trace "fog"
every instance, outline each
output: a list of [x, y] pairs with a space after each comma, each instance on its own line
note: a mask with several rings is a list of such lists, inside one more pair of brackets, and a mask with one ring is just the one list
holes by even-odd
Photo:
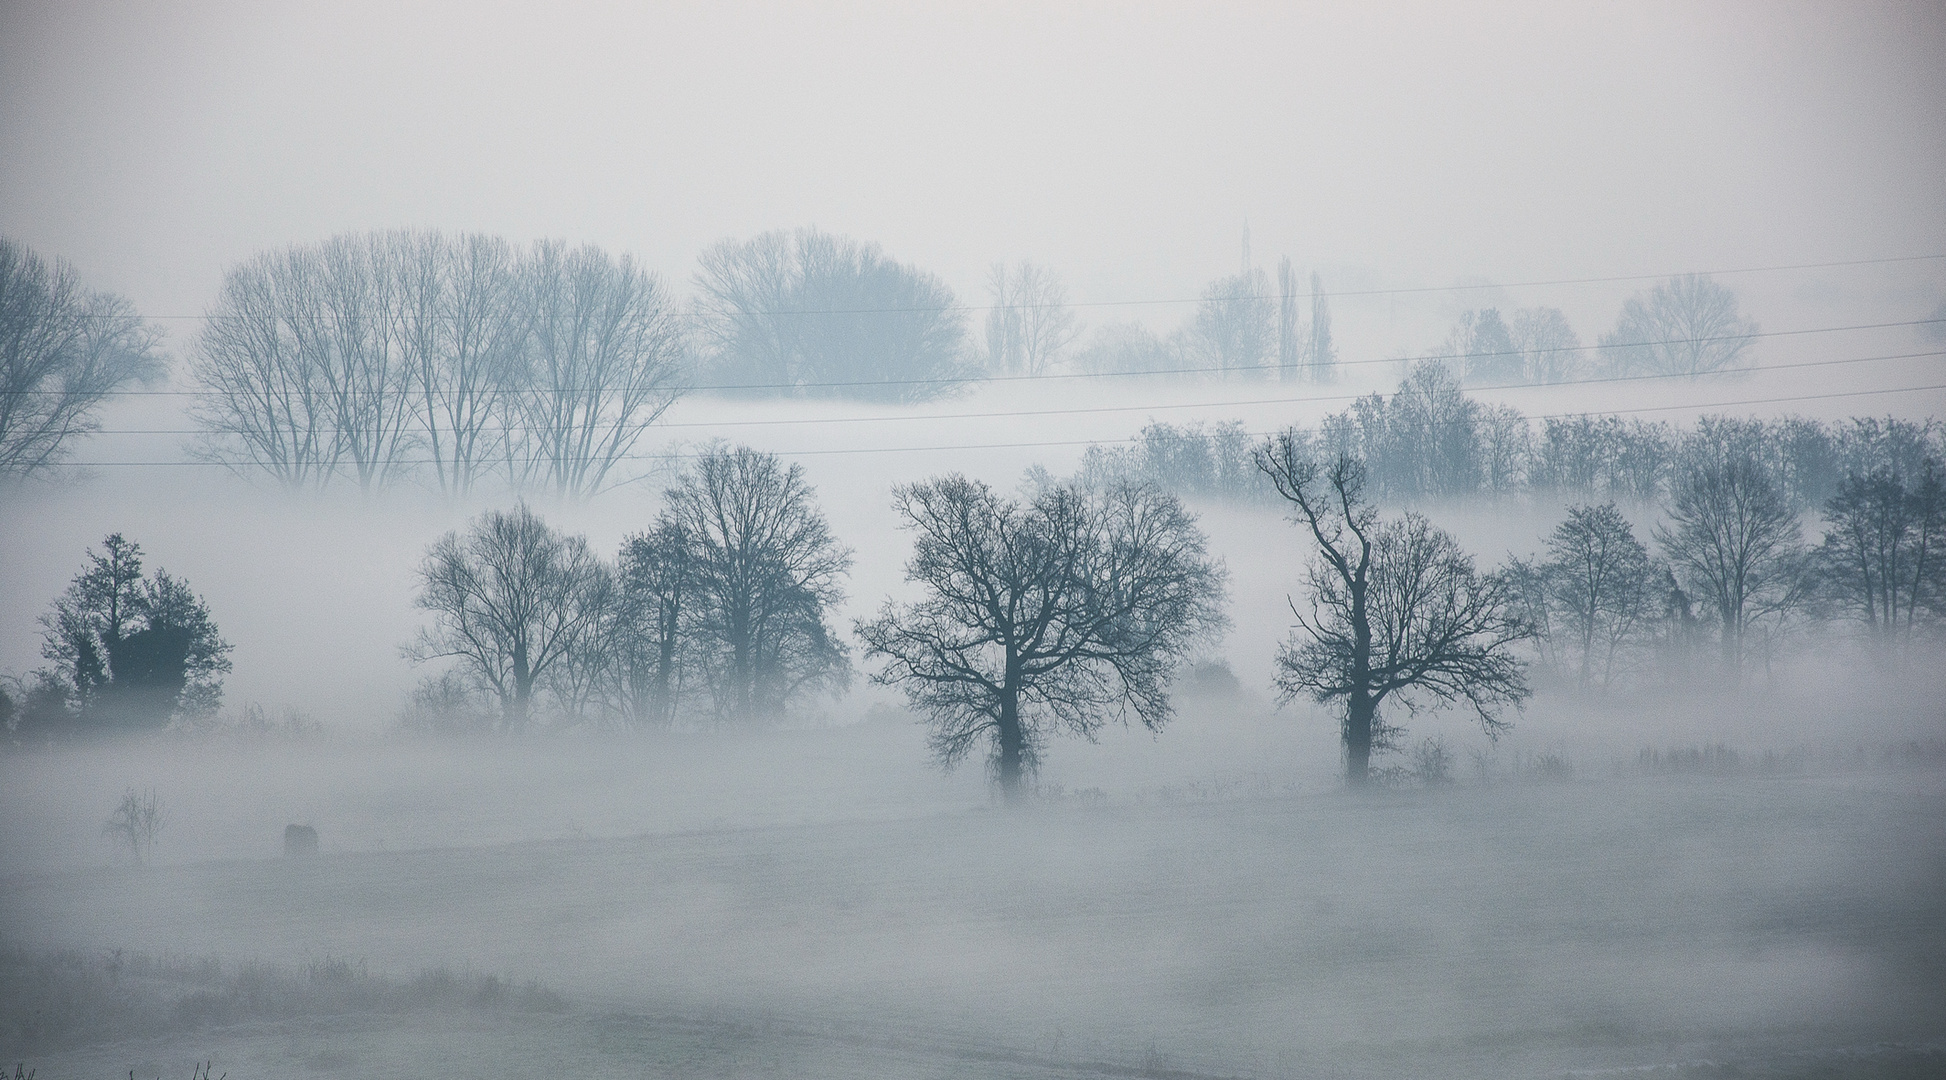
[[[656, 8], [15, 4], [0, 6], [0, 233], [147, 319], [165, 376], [104, 392], [48, 468], [13, 477], [0, 433], [0, 1058], [57, 1077], [386, 1075], [1159, 1077], [1924, 1076], [1946, 1066], [1946, 577], [1936, 567], [1946, 363], [1946, 14], [1930, 5], [1220, 7], [721, 5]], [[457, 494], [419, 460], [432, 436], [407, 433], [394, 477], [362, 490], [343, 459], [324, 483], [291, 492], [211, 427], [207, 327], [233, 318], [239, 268], [413, 229], [507, 241], [506, 312], [532, 307], [532, 244], [590, 245], [656, 277], [678, 393], [585, 498], [511, 465], [538, 346], [506, 344], [482, 481]], [[441, 616], [424, 604], [434, 546], [520, 504], [600, 558], [617, 597], [632, 597], [625, 544], [656, 529], [712, 456], [742, 446], [795, 468], [849, 564], [809, 638], [841, 643], [848, 682], [765, 711], [731, 706], [729, 629], [685, 613], [682, 692], [654, 719], [620, 658], [591, 661], [590, 705], [550, 672], [528, 701], [458, 659], [408, 660]], [[1221, 574], [1223, 627], [1162, 658], [1173, 716], [1145, 728], [1126, 667], [1047, 691], [1083, 701], [1089, 738], [1042, 717], [1019, 789], [1009, 786], [998, 732], [949, 769], [938, 751], [947, 709], [910, 694], [867, 628], [943, 593], [918, 577], [908, 491], [952, 473], [983, 482], [1028, 521], [1062, 491], [1109, 536], [1117, 490], [1185, 507]], [[1371, 774], [1355, 778], [1348, 699], [1279, 692], [1315, 607], [1319, 542], [1247, 456], [1291, 428], [1320, 459], [1349, 448], [1379, 522], [1426, 516], [1497, 611], [1561, 613], [1510, 583], [1566, 560], [1549, 544], [1572, 512], [1612, 502], [1645, 555], [1609, 676], [1576, 678], [1567, 631], [1529, 623], [1504, 650], [1521, 684], [1495, 731], [1460, 692], [1379, 705]], [[880, 248], [880, 277], [950, 290], [951, 347], [904, 361], [963, 373], [917, 404], [872, 397], [899, 303], [841, 290], [742, 311], [855, 334], [826, 355], [780, 331], [778, 387], [704, 304], [703, 253], [796, 228]], [[117, 719], [57, 607], [116, 532], [194, 595], [229, 647], [214, 709], [183, 698], [145, 724]], [[1782, 554], [1753, 576], [1744, 651], [1678, 556], [1684, 483], [1737, 473], [1716, 453], [1762, 471]], [[1370, 419], [1439, 367], [1468, 433], [1463, 490], [1411, 485], [1404, 467], [1447, 458]], [[1839, 503], [1892, 489], [1901, 514], [1889, 629], [1858, 616]], [[1629, 338], [1628, 311], [1682, 280], [1721, 289], [1739, 323]], [[1074, 317], [1044, 370], [1002, 357], [999, 314], [1048, 308]], [[1485, 312], [1559, 314], [1574, 344], [1479, 344]], [[1224, 283], [1263, 281], [1250, 356], [1217, 341]], [[1569, 422], [1614, 418], [1600, 479], [1564, 480]], [[990, 268], [1026, 260], [1055, 275], [1058, 299], [993, 302]], [[1720, 371], [1656, 370], [1643, 350], [1726, 339], [1738, 344]], [[463, 732], [427, 722], [428, 681], [450, 671], [468, 685]], [[1517, 480], [1494, 480], [1487, 426], [1516, 419]], [[1164, 436], [1232, 457], [1171, 472], [1155, 463]], [[1654, 458], [1645, 490], [1626, 490], [1624, 423]], [[620, 657], [624, 617], [611, 605], [582, 654]], [[317, 854], [290, 849], [286, 826], [316, 829]], [[1547, 355], [1572, 357], [1570, 377], [1532, 375]]]

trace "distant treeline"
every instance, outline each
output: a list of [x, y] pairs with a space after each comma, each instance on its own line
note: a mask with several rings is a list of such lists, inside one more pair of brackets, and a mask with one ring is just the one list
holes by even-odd
[[[1447, 364], [1422, 360], [1391, 396], [1374, 393], [1300, 434], [1323, 457], [1346, 453], [1363, 465], [1371, 492], [1396, 502], [1528, 494], [1647, 504], [1667, 498], [1681, 469], [1701, 456], [1730, 449], [1758, 463], [1794, 510], [1821, 507], [1850, 475], [1867, 476], [1880, 469], [1916, 476], [1927, 457], [1946, 460], [1946, 429], [1937, 423], [1859, 417], [1830, 423], [1796, 416], [1773, 421], [1708, 415], [1686, 430], [1661, 422], [1589, 414], [1542, 418], [1537, 425], [1510, 406], [1484, 403], [1468, 396]], [[1149, 480], [1182, 495], [1274, 504], [1277, 494], [1250, 459], [1256, 440], [1238, 421], [1211, 424], [1150, 422], [1128, 445], [1089, 447], [1080, 470], [1086, 479], [1120, 476]]]
[[[506, 489], [586, 498], [631, 472], [645, 434], [681, 392], [702, 391], [742, 397], [831, 398], [898, 404], [937, 400], [981, 379], [1036, 378], [1065, 372], [1322, 383], [1335, 381], [1339, 362], [1325, 282], [1280, 258], [1274, 277], [1251, 264], [1211, 282], [1173, 330], [1110, 322], [1086, 334], [1058, 273], [1028, 261], [992, 266], [983, 305], [969, 306], [935, 275], [887, 256], [877, 245], [803, 228], [720, 242], [701, 254], [688, 299], [623, 255], [547, 241], [521, 247], [493, 235], [416, 231], [358, 233], [263, 252], [230, 270], [187, 354], [196, 454], [296, 490], [350, 481], [368, 490], [408, 478], [459, 494], [486, 480]], [[1447, 407], [1454, 386], [1566, 382], [1592, 375], [1699, 375], [1736, 368], [1761, 331], [1740, 313], [1735, 293], [1702, 275], [1674, 276], [1624, 301], [1614, 329], [1586, 347], [1558, 308], [1466, 310], [1428, 357], [1450, 362], [1451, 380], [1425, 368], [1393, 402], [1361, 403], [1332, 436], [1358, 442], [1373, 463], [1414, 420], [1377, 416], [1375, 410]], [[0, 478], [56, 474], [78, 438], [98, 429], [99, 406], [129, 383], [166, 375], [159, 334], [122, 299], [81, 289], [69, 268], [0, 239]], [[1476, 456], [1492, 491], [1518, 482], [1518, 427], [1504, 411], [1472, 408], [1463, 431], [1441, 431], [1441, 457], [1412, 491], [1468, 490]]]

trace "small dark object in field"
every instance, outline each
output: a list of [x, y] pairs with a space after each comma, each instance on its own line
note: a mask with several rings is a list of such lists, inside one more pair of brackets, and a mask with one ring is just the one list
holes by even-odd
[[319, 837], [314, 827], [302, 825], [291, 824], [286, 827], [284, 838], [284, 852], [286, 856], [315, 856], [319, 850]]

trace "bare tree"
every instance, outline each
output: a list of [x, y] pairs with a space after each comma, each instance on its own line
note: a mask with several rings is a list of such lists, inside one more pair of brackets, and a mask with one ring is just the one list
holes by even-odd
[[1684, 587], [1710, 601], [1717, 617], [1723, 665], [1733, 673], [1740, 671], [1747, 652], [1746, 642], [1761, 619], [1785, 616], [1804, 598], [1799, 520], [1763, 467], [1746, 452], [1716, 452], [1692, 445], [1688, 462], [1676, 478], [1669, 512], [1670, 526], [1656, 526], [1655, 538]]
[[989, 308], [985, 324], [986, 370], [995, 375], [1041, 375], [1055, 367], [1082, 331], [1068, 300], [1066, 290], [1055, 273], [1024, 260], [1010, 270], [1005, 264], [994, 263], [988, 278]]
[[1704, 275], [1692, 274], [1669, 278], [1647, 292], [1625, 300], [1614, 332], [1602, 336], [1600, 343], [1607, 367], [1619, 374], [1660, 374], [1698, 376], [1734, 366], [1752, 345], [1759, 330], [1758, 324], [1741, 316], [1735, 292]]
[[82, 288], [72, 268], [62, 261], [51, 264], [22, 244], [0, 236], [0, 481], [44, 474], [57, 468], [67, 457], [75, 439], [99, 429], [98, 410], [107, 397], [131, 382], [159, 378], [164, 368], [156, 349], [160, 334], [140, 319], [126, 299]]
[[1311, 310], [1309, 342], [1305, 352], [1305, 362], [1311, 374], [1311, 382], [1328, 383], [1335, 377], [1336, 351], [1332, 335], [1328, 297], [1323, 289], [1320, 275], [1314, 271], [1311, 276]]
[[972, 375], [960, 359], [966, 324], [950, 289], [935, 276], [887, 258], [877, 246], [808, 230], [767, 233], [745, 242], [725, 241], [705, 251], [699, 260], [697, 330], [710, 376], [728, 386], [762, 393], [854, 398], [893, 402], [925, 401], [952, 391]]
[[204, 452], [216, 459], [265, 469], [287, 488], [321, 486], [343, 468], [367, 491], [401, 475], [409, 467], [405, 453], [415, 442], [411, 368], [398, 346], [393, 307], [399, 283], [386, 269], [382, 247], [369, 238], [346, 235], [321, 244], [261, 255], [230, 272], [198, 342], [192, 373], [204, 391], [193, 412], [205, 430]]
[[1277, 350], [1279, 379], [1286, 382], [1295, 381], [1301, 376], [1301, 360], [1305, 345], [1300, 339], [1297, 278], [1290, 259], [1282, 257], [1278, 269], [1278, 343]]
[[1327, 465], [1311, 453], [1300, 434], [1287, 431], [1258, 447], [1257, 463], [1293, 508], [1293, 519], [1309, 532], [1318, 549], [1309, 571], [1309, 614], [1291, 603], [1299, 625], [1277, 655], [1278, 685], [1285, 701], [1306, 695], [1320, 703], [1345, 702], [1341, 736], [1346, 750], [1348, 782], [1362, 785], [1370, 779], [1372, 752], [1393, 747], [1402, 729], [1383, 720], [1380, 707], [1393, 698], [1413, 712], [1436, 705], [1466, 701], [1490, 736], [1506, 728], [1500, 709], [1523, 702], [1530, 692], [1513, 646], [1531, 633], [1518, 614], [1510, 587], [1501, 575], [1480, 575], [1454, 540], [1416, 513], [1385, 523], [1365, 497], [1363, 466], [1343, 454]]
[[1910, 645], [1918, 629], [1946, 614], [1946, 487], [1937, 462], [1928, 460], [1921, 474], [1909, 480], [1889, 468], [1847, 478], [1823, 509], [1827, 527], [1817, 554], [1818, 575], [1826, 597], [1837, 610], [1856, 620], [1888, 659]]
[[690, 539], [679, 522], [666, 513], [651, 530], [625, 539], [619, 562], [620, 617], [615, 641], [624, 714], [633, 725], [667, 726], [675, 722], [679, 701], [685, 689], [685, 636], [695, 621], [693, 589], [695, 577]]
[[508, 440], [510, 472], [518, 484], [544, 487], [562, 496], [584, 498], [600, 492], [609, 476], [680, 393], [681, 339], [664, 290], [655, 276], [637, 268], [627, 256], [616, 259], [591, 246], [570, 251], [558, 242], [541, 242], [527, 255], [522, 272], [522, 298], [526, 332], [517, 393], [506, 398], [517, 414], [519, 437]]
[[299, 349], [298, 293], [303, 289], [302, 261], [290, 253], [262, 254], [229, 272], [200, 334], [191, 368], [193, 378], [203, 391], [191, 411], [204, 432], [200, 453], [236, 468], [245, 465], [267, 472], [280, 485], [291, 490], [324, 485], [336, 470], [338, 451], [333, 420], [323, 380], [308, 356]]
[[924, 589], [924, 598], [904, 606], [888, 600], [876, 619], [856, 627], [871, 656], [885, 661], [873, 681], [903, 687], [910, 702], [929, 716], [932, 748], [949, 767], [986, 742], [1000, 789], [1012, 801], [1049, 736], [1061, 730], [1090, 739], [1109, 718], [1135, 719], [1158, 731], [1172, 715], [1167, 686], [1187, 652], [1223, 627], [1224, 571], [1208, 556], [1204, 536], [1177, 499], [1146, 485], [1122, 485], [1094, 494], [1069, 485], [1050, 487], [1027, 505], [999, 496], [983, 483], [952, 475], [894, 489], [895, 507], [917, 535], [906, 578]]
[[413, 663], [453, 657], [498, 695], [504, 730], [518, 731], [527, 724], [536, 687], [577, 648], [596, 647], [612, 589], [610, 575], [582, 537], [561, 535], [523, 504], [509, 511], [488, 511], [474, 520], [463, 534], [451, 531], [432, 545], [417, 572], [418, 590], [414, 605], [434, 614], [436, 624], [401, 651]]
[[527, 327], [520, 303], [520, 266], [511, 247], [501, 238], [473, 233], [449, 237], [436, 232], [388, 233], [380, 240], [391, 272], [398, 279], [392, 293], [395, 336], [415, 384], [416, 418], [423, 447], [428, 452], [440, 491], [464, 496], [497, 465], [502, 437], [498, 408], [505, 397], [519, 392], [511, 379], [521, 360]]
[[1202, 363], [1226, 375], [1249, 379], [1262, 378], [1277, 342], [1276, 312], [1266, 275], [1259, 269], [1247, 268], [1236, 275], [1218, 279], [1206, 288], [1188, 331], [1192, 352]]
[[1546, 598], [1576, 665], [1576, 679], [1580, 686], [1609, 685], [1624, 649], [1653, 615], [1655, 571], [1647, 552], [1613, 502], [1601, 506], [1570, 506], [1568, 518], [1553, 531], [1548, 540], [1549, 561], [1543, 567]]
[[680, 616], [700, 678], [708, 688], [718, 721], [748, 724], [773, 721], [810, 692], [843, 688], [851, 674], [847, 648], [828, 626], [828, 611], [842, 600], [842, 581], [851, 564], [851, 552], [834, 539], [799, 466], [747, 447], [715, 448], [701, 454], [667, 493], [666, 521], [687, 541], [687, 613]]
[[1520, 376], [1531, 383], [1554, 383], [1570, 381], [1585, 368], [1580, 340], [1560, 309], [1538, 307], [1518, 310], [1514, 314], [1510, 328], [1511, 345], [1520, 353]]

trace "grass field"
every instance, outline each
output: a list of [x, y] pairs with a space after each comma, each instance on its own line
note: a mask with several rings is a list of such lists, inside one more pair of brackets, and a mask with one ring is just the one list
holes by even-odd
[[[910, 790], [859, 784], [854, 813], [809, 813], [784, 778], [822, 775], [819, 752], [843, 756], [840, 734], [797, 733], [761, 743], [778, 764], [773, 804], [722, 791], [715, 821], [679, 817], [601, 790], [598, 775], [629, 776], [628, 756], [567, 743], [488, 752], [413, 784], [380, 769], [384, 816], [417, 799], [423, 830], [383, 849], [354, 849], [331, 819], [357, 820], [353, 806], [318, 807], [326, 854], [291, 861], [272, 855], [266, 791], [339, 783], [356, 754], [298, 745], [232, 757], [202, 753], [192, 787], [233, 783], [236, 821], [257, 821], [255, 849], [228, 851], [221, 798], [178, 804], [176, 856], [144, 869], [57, 855], [63, 774], [116, 777], [94, 753], [13, 757], [4, 767], [9, 873], [0, 885], [0, 933], [22, 956], [53, 949], [212, 958], [221, 966], [345, 959], [401, 986], [437, 967], [537, 980], [567, 1001], [565, 1013], [455, 1007], [318, 1010], [202, 1021], [144, 1035], [105, 1030], [24, 1056], [43, 1078], [186, 1074], [196, 1058], [234, 1076], [1151, 1076], [1520, 1077], [1665, 1066], [1662, 1076], [1937, 1076], [1946, 1028], [1946, 777], [1936, 764], [1492, 782], [1362, 795], [1230, 785], [1209, 797], [1067, 797], [1015, 812], [990, 807], [975, 777], [921, 778]], [[459, 789], [500, 810], [444, 844], [424, 842], [469, 808]], [[594, 812], [586, 826], [564, 830], [550, 797]], [[669, 779], [685, 770], [673, 749], [635, 771]]]

